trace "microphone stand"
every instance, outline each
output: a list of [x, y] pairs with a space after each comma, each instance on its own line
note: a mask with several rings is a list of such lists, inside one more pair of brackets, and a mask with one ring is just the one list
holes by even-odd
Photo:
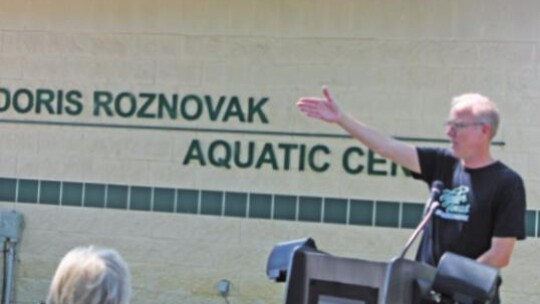
[[428, 210], [428, 211], [409, 239], [406, 244], [405, 247], [399, 256], [399, 258], [404, 258], [407, 252], [412, 245], [415, 240], [427, 224], [431, 218], [436, 209], [440, 206], [440, 203], [436, 201], [433, 201]]

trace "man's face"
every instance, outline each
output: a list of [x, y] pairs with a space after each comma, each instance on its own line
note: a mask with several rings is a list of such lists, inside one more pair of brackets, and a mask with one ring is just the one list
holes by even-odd
[[474, 116], [470, 107], [460, 107], [458, 106], [451, 109], [449, 118], [446, 124], [446, 134], [449, 138], [451, 142], [451, 147], [455, 156], [461, 159], [468, 159], [479, 152], [485, 140], [486, 133], [486, 125], [480, 121], [477, 117]]

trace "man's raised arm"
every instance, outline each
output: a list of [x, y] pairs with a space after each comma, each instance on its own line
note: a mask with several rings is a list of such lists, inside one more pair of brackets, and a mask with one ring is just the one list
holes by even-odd
[[316, 118], [331, 123], [337, 124], [352, 136], [377, 153], [414, 172], [420, 173], [420, 167], [418, 157], [415, 146], [402, 142], [382, 133], [376, 129], [362, 123], [350, 115], [343, 112], [335, 100], [331, 95], [327, 87], [323, 87], [323, 97], [302, 97], [296, 103], [300, 110], [310, 117]]

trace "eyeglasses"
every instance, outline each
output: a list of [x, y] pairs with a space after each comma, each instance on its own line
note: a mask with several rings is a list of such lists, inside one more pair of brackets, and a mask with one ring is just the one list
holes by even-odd
[[476, 122], [468, 123], [458, 122], [448, 121], [444, 123], [444, 126], [447, 128], [455, 130], [459, 130], [467, 128], [473, 126], [479, 126], [485, 124], [484, 122]]

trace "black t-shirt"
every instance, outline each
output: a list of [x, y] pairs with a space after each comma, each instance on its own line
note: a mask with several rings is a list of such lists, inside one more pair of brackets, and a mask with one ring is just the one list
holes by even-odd
[[442, 254], [448, 251], [475, 259], [490, 249], [492, 237], [515, 237], [520, 240], [525, 238], [525, 217], [526, 203], [524, 186], [521, 177], [514, 171], [502, 163], [497, 161], [485, 167], [474, 169], [465, 168], [457, 158], [448, 149], [432, 148], [417, 148], [422, 174], [413, 174], [414, 178], [423, 180], [430, 186], [435, 179], [444, 182], [444, 189], [439, 200], [442, 206], [436, 211], [432, 220], [425, 229], [416, 258], [418, 260], [436, 266], [441, 258]]

